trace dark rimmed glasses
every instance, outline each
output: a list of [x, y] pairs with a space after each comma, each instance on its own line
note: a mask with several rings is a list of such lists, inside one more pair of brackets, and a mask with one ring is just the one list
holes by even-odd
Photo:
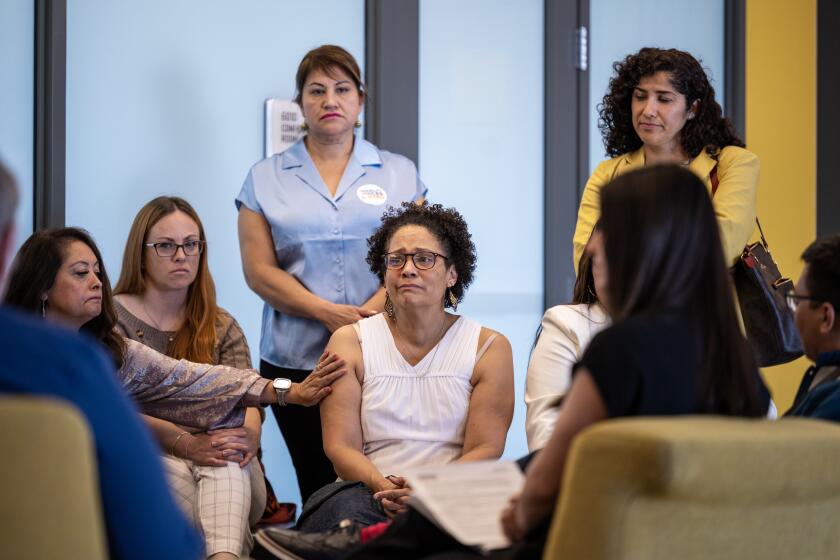
[[445, 260], [449, 260], [447, 256], [429, 251], [422, 251], [414, 253], [389, 253], [384, 256], [384, 260], [386, 268], [394, 270], [401, 270], [405, 265], [409, 256], [411, 258], [415, 267], [420, 270], [427, 270], [433, 268], [436, 263], [436, 259], [439, 257]]
[[193, 256], [198, 255], [202, 252], [203, 246], [205, 242], [201, 240], [191, 240], [180, 244], [169, 242], [147, 243], [144, 244], [145, 247], [153, 247], [158, 257], [171, 257], [175, 255], [180, 247], [186, 256]]
[[812, 296], [797, 294], [791, 290], [785, 294], [785, 299], [787, 304], [792, 311], [795, 311], [799, 302], [802, 301], [809, 301], [820, 302], [825, 301], [825, 299]]

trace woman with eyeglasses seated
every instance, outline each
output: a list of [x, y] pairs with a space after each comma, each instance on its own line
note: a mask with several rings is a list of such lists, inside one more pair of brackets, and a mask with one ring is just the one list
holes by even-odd
[[[251, 369], [250, 349], [240, 326], [228, 312], [217, 305], [215, 287], [208, 265], [207, 242], [203, 225], [195, 209], [180, 197], [160, 196], [146, 203], [136, 215], [126, 241], [120, 276], [114, 289], [114, 304], [117, 315], [117, 329], [120, 334], [174, 358], [241, 369]], [[252, 458], [259, 452], [263, 414], [262, 408], [250, 407], [246, 411], [244, 424], [239, 427], [192, 434], [183, 437], [185, 452], [177, 457], [171, 453], [171, 443], [182, 431], [176, 423], [147, 416], [143, 417], [161, 446], [163, 461], [169, 477], [182, 488], [198, 487], [198, 482], [205, 477], [215, 478], [230, 469], [229, 477], [250, 474], [250, 492], [244, 494], [243, 508], [250, 507], [248, 523], [252, 530], [264, 514], [277, 511], [279, 507], [259, 465], [251, 465]], [[199, 525], [206, 527], [216, 522], [208, 507], [196, 508], [194, 502], [198, 495], [194, 492], [180, 492], [176, 495], [185, 511], [204, 515]], [[228, 449], [236, 452], [226, 460], [216, 458], [218, 451]], [[236, 461], [243, 472], [232, 468]], [[208, 550], [218, 548], [208, 543]]]
[[381, 225], [369, 239], [368, 265], [384, 285], [386, 295], [385, 312], [336, 330], [327, 348], [345, 358], [347, 374], [334, 382], [332, 395], [321, 403], [324, 447], [340, 479], [316, 492], [305, 505], [298, 526], [304, 532], [315, 532], [334, 528], [345, 518], [364, 526], [386, 520], [406, 509], [410, 491], [401, 475], [408, 467], [496, 459], [502, 454], [514, 407], [512, 350], [506, 337], [453, 312], [473, 279], [476, 260], [475, 248], [465, 222], [457, 211], [437, 205], [404, 204], [399, 208], [392, 208], [383, 216]]
[[[229, 435], [241, 431], [247, 408], [277, 402], [277, 393], [271, 382], [252, 370], [241, 370], [229, 366], [200, 364], [168, 357], [136, 341], [124, 338], [116, 331], [116, 317], [110, 285], [100, 253], [92, 238], [77, 227], [36, 232], [21, 247], [12, 265], [5, 301], [10, 306], [40, 314], [44, 319], [87, 334], [100, 341], [112, 355], [122, 387], [137, 403], [144, 414], [178, 426], [174, 436], [159, 439], [162, 448], [172, 457], [197, 459], [214, 466], [201, 472], [194, 469], [190, 478], [170, 476], [170, 484], [179, 501], [204, 532], [208, 558], [237, 558], [249, 552], [252, 538], [248, 524], [253, 463], [248, 462], [248, 447]], [[331, 391], [329, 384], [341, 374], [340, 361], [323, 360], [316, 372], [286, 395], [287, 401], [308, 406], [316, 404]], [[210, 439], [209, 450], [196, 453], [192, 448], [200, 439]], [[205, 524], [204, 518], [212, 518], [214, 522]]]
[[[756, 366], [751, 348], [741, 335], [713, 208], [702, 181], [693, 173], [676, 165], [646, 167], [623, 175], [600, 190], [601, 221], [586, 249], [591, 254], [595, 291], [613, 323], [594, 336], [573, 370], [571, 384], [564, 398], [551, 435], [544, 447], [530, 457], [523, 489], [502, 513], [500, 523], [512, 546], [486, 555], [460, 544], [413, 508], [393, 521], [382, 534], [340, 551], [347, 560], [495, 558], [508, 560], [541, 558], [550, 522], [561, 491], [565, 465], [573, 439], [591, 424], [621, 417], [709, 414], [739, 417], [763, 417], [770, 399]], [[300, 549], [316, 539], [307, 534], [294, 539], [284, 538], [276, 549]], [[317, 542], [330, 545], [338, 541], [321, 538]], [[346, 384], [354, 378], [349, 375], [340, 382]]]

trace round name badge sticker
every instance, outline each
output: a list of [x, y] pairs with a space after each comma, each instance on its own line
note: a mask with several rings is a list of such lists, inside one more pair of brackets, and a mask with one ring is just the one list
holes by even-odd
[[363, 203], [371, 205], [383, 205], [387, 199], [387, 193], [380, 187], [374, 184], [366, 184], [357, 188], [356, 193], [357, 196]]

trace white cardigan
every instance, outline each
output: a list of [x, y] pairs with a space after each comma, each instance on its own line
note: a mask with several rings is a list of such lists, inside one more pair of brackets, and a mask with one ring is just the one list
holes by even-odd
[[540, 334], [531, 355], [527, 372], [525, 398], [526, 408], [526, 432], [529, 451], [535, 451], [545, 446], [553, 431], [559, 411], [559, 403], [570, 387], [572, 368], [580, 359], [593, 336], [609, 325], [610, 321], [600, 304], [557, 305], [545, 311], [542, 321]]

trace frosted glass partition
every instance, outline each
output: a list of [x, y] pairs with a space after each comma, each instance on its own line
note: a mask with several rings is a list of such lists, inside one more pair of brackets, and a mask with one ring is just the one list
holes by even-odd
[[612, 75], [612, 64], [643, 47], [677, 48], [691, 53], [700, 60], [712, 80], [718, 102], [722, 104], [724, 82], [724, 0], [713, 0], [701, 2], [694, 0], [636, 0], [629, 2], [618, 0], [590, 0], [590, 73], [589, 159], [591, 171], [606, 157], [600, 132], [597, 127], [598, 121], [597, 107], [607, 90], [609, 79]]
[[15, 249], [31, 234], [33, 225], [33, 187], [34, 57], [34, 3], [30, 0], [6, 0], [0, 3], [0, 86], [0, 160], [9, 167], [19, 183], [20, 201], [16, 217], [17, 225], [17, 240]]
[[469, 223], [479, 256], [476, 279], [459, 311], [506, 335], [513, 345], [516, 377], [516, 414], [507, 440], [506, 457], [518, 457], [527, 451], [524, 432], [524, 382], [528, 356], [543, 308], [543, 1], [529, 0], [513, 4], [507, 0], [424, 0], [420, 4], [420, 173], [430, 189], [429, 201], [459, 208]]
[[[207, 231], [210, 266], [216, 282], [219, 303], [235, 316], [244, 329], [257, 365], [262, 301], [247, 288], [241, 271], [234, 199], [250, 166], [264, 155], [264, 100], [269, 97], [292, 98], [296, 68], [305, 51], [327, 42], [344, 46], [362, 63], [364, 59], [364, 0], [321, 0], [306, 2], [267, 0], [232, 2], [225, 0], [148, 0], [136, 3], [80, 0], [68, 3], [67, 66], [67, 223], [88, 228], [100, 245], [112, 278], [118, 277], [125, 238], [135, 213], [147, 201], [160, 194], [182, 195], [196, 207]], [[300, 501], [292, 467], [275, 422], [271, 419], [264, 423], [263, 439], [267, 472], [281, 501]]]

